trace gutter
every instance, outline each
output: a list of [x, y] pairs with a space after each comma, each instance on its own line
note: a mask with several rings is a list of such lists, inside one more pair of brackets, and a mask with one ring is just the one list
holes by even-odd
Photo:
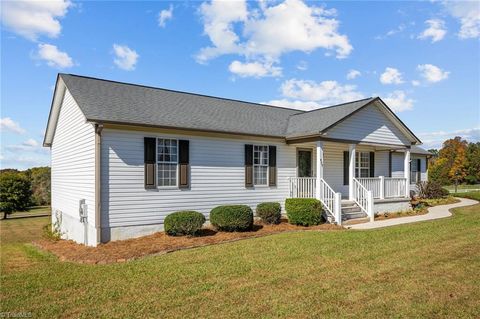
[[96, 244], [101, 243], [101, 198], [101, 135], [103, 128], [103, 123], [94, 123], [95, 135], [95, 217], [96, 239]]

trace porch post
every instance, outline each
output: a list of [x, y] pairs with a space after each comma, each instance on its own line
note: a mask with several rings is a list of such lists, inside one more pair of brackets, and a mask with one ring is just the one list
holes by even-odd
[[384, 199], [385, 197], [385, 177], [383, 176], [378, 177], [380, 178], [380, 199]]
[[406, 180], [405, 193], [405, 197], [410, 197], [410, 148], [406, 148], [408, 149], [405, 149], [404, 166], [404, 177]]
[[356, 145], [354, 144], [350, 144], [349, 147], [349, 198], [350, 200], [354, 200], [354, 185], [353, 180], [355, 177], [355, 164], [356, 158], [355, 160], [356, 154]]
[[316, 184], [315, 195], [316, 199], [320, 199], [321, 197], [321, 183], [320, 181], [323, 177], [324, 160], [323, 142], [321, 141], [317, 141], [316, 144]]

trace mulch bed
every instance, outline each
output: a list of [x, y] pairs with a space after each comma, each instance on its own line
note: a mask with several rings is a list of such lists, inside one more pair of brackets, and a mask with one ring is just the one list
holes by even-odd
[[96, 247], [88, 247], [74, 242], [70, 240], [58, 240], [42, 239], [34, 242], [34, 245], [41, 249], [51, 252], [55, 255], [62, 261], [69, 261], [90, 264], [102, 264], [128, 261], [151, 255], [159, 255], [179, 250], [235, 241], [243, 239], [261, 237], [277, 233], [310, 230], [340, 230], [344, 228], [331, 224], [322, 224], [317, 226], [305, 227], [292, 225], [283, 220], [279, 225], [266, 225], [256, 222], [252, 231], [246, 232], [218, 232], [211, 228], [204, 228], [196, 237], [174, 237], [166, 235], [163, 231], [148, 236], [120, 241], [114, 241], [102, 244]]

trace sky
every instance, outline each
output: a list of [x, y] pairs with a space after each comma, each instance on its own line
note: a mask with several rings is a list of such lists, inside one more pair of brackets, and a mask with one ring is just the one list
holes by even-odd
[[328, 106], [372, 96], [380, 96], [419, 137], [427, 148], [438, 148], [445, 139], [460, 135], [470, 141], [480, 141], [480, 2], [450, 2], [446, 1], [412, 2], [349, 1], [303, 2], [299, 0], [246, 2], [242, 1], [137, 2], [51, 1], [1, 1], [1, 167], [25, 168], [50, 164], [49, 149], [42, 146], [56, 78], [59, 72], [75, 74], [306, 110]]

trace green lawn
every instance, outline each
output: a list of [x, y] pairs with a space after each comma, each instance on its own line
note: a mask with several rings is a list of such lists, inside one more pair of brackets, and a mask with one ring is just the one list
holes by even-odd
[[[472, 190], [470, 189], [476, 190], [480, 189], [480, 184], [476, 184], [472, 185], [458, 185], [458, 187], [457, 189], [461, 191]], [[443, 187], [453, 193], [455, 191], [455, 187], [454, 185], [448, 185], [450, 186], [445, 186]]]
[[422, 317], [475, 318], [480, 316], [480, 204], [455, 210], [452, 218], [368, 231], [305, 232], [289, 233], [182, 251], [121, 264], [103, 265], [83, 265], [61, 262], [25, 243], [40, 234], [41, 226], [47, 222], [47, 218], [35, 218], [1, 221], [2, 242], [1, 311], [31, 312], [33, 317], [93, 317], [118, 318], [125, 317], [186, 318], [209, 317], [214, 318], [237, 317], [287, 318], [328, 317], [417, 318]]

